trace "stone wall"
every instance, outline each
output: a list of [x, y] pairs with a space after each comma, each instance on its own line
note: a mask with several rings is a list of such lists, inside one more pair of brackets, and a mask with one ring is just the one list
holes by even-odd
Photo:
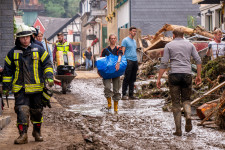
[[14, 45], [14, 35], [13, 26], [13, 17], [14, 13], [13, 8], [13, 0], [0, 0], [0, 65], [3, 66], [4, 64], [4, 59], [8, 52]]

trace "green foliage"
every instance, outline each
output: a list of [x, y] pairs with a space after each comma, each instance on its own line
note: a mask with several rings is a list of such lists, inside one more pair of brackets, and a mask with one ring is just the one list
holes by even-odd
[[202, 73], [202, 77], [203, 79], [208, 77], [209, 79], [213, 81], [213, 80], [217, 79], [218, 76], [224, 74], [225, 70], [225, 57], [219, 57], [214, 60], [210, 60], [203, 68]]
[[187, 22], [188, 26], [187, 27], [194, 29], [196, 26], [196, 18], [192, 16], [188, 16], [187, 18]]
[[39, 0], [40, 3], [44, 4], [46, 11], [47, 16], [52, 17], [58, 17], [69, 18], [75, 16], [79, 9], [79, 4], [80, 0]]

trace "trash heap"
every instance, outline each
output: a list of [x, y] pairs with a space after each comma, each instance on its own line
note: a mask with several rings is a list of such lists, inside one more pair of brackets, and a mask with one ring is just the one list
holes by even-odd
[[220, 128], [221, 129], [225, 129], [225, 95], [223, 95], [220, 101], [218, 108], [218, 110], [216, 114], [216, 123]]
[[161, 90], [156, 87], [157, 78], [160, 64], [160, 58], [163, 57], [163, 53], [165, 45], [171, 41], [172, 41], [172, 37], [166, 37], [167, 31], [172, 31], [176, 28], [179, 27], [184, 29], [186, 39], [193, 43], [202, 59], [202, 83], [196, 86], [194, 82], [196, 75], [197, 69], [195, 65], [192, 65], [193, 77], [193, 93], [191, 97], [192, 101], [192, 106], [196, 107], [199, 114], [197, 114], [202, 121], [201, 126], [206, 121], [214, 120], [221, 129], [225, 129], [225, 103], [222, 94], [225, 88], [225, 57], [219, 57], [212, 61], [210, 57], [206, 56], [206, 52], [208, 49], [208, 42], [213, 38], [213, 34], [209, 32], [198, 26], [194, 29], [192, 29], [182, 26], [166, 24], [154, 35], [145, 35], [140, 38], [141, 33], [136, 40], [138, 45], [138, 51], [142, 52], [141, 55], [141, 61], [139, 67], [136, 85], [136, 96], [143, 99], [160, 98], [165, 98], [165, 104], [163, 107], [163, 111], [171, 111], [171, 99], [169, 95], [167, 74], [168, 75], [167, 71], [164, 73], [162, 85]]
[[142, 63], [139, 67], [137, 78], [143, 80], [149, 79], [151, 78], [155, 78], [156, 73], [157, 75], [158, 70], [157, 65], [161, 64], [160, 63], [160, 61], [156, 60], [152, 60], [154, 61], [148, 61], [144, 63]]

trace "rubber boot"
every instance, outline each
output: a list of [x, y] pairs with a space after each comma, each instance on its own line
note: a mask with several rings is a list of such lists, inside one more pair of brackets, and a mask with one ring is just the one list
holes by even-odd
[[20, 136], [14, 141], [14, 144], [24, 144], [28, 143], [27, 128], [29, 127], [26, 125], [19, 124], [18, 127]]
[[175, 108], [174, 110], [173, 108], [173, 112], [176, 129], [176, 132], [172, 133], [175, 135], [180, 136], [182, 135], [181, 126], [181, 111], [179, 109]]
[[184, 111], [184, 115], [186, 119], [185, 131], [188, 132], [190, 132], [192, 130], [192, 126], [191, 113], [191, 107], [190, 102], [184, 102], [183, 105]]
[[108, 109], [111, 109], [112, 105], [111, 101], [111, 97], [109, 97], [108, 99], [107, 97], [108, 105]]
[[114, 112], [117, 113], [118, 113], [118, 101], [114, 101]]
[[43, 138], [41, 134], [41, 123], [37, 123], [39, 124], [33, 124], [33, 129], [32, 136], [34, 137], [36, 142], [42, 142], [43, 140]]

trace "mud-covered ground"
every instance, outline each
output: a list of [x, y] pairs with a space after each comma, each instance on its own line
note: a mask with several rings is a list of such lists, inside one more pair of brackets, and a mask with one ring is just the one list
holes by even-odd
[[[225, 149], [225, 132], [197, 126], [198, 120], [194, 120], [194, 129], [189, 133], [184, 132], [182, 137], [175, 137], [172, 133], [175, 129], [172, 113], [168, 112], [163, 112], [162, 108], [164, 101], [160, 99], [147, 100], [119, 101], [119, 112], [116, 116], [113, 111], [108, 112], [103, 109], [107, 104], [103, 92], [102, 79], [75, 79], [72, 85], [73, 89], [71, 93], [71, 100], [68, 105], [68, 99], [62, 95], [57, 95], [57, 98], [63, 106], [67, 107], [67, 110], [77, 114], [77, 117], [71, 120], [70, 122], [74, 122], [84, 135], [87, 141], [93, 144], [98, 149], [165, 149]], [[73, 100], [75, 105], [70, 105]], [[184, 126], [184, 117], [183, 119], [183, 128]], [[196, 118], [198, 117], [192, 116]]]
[[[104, 108], [107, 104], [104, 97], [102, 81], [100, 78], [90, 79], [83, 79], [79, 78], [74, 80], [72, 83], [72, 92], [65, 95], [61, 94], [61, 90], [58, 86], [55, 90], [54, 98], [58, 101], [53, 100], [52, 104], [53, 108], [44, 110], [44, 120], [42, 133], [45, 141], [40, 143], [35, 142], [31, 135], [32, 129], [32, 125], [29, 129], [29, 143], [25, 145], [14, 145], [13, 142], [18, 135], [17, 130], [15, 126], [16, 122], [16, 117], [13, 111], [13, 109], [5, 111], [8, 115], [12, 114], [12, 121], [9, 126], [8, 126], [0, 132], [0, 149], [72, 149], [112, 149], [119, 150], [128, 149], [132, 150], [167, 149], [183, 149], [187, 150], [192, 149], [225, 149], [225, 132], [209, 128], [197, 126], [198, 120], [194, 120], [193, 124], [194, 124], [193, 130], [189, 133], [184, 132], [182, 137], [173, 136], [174, 126], [172, 113], [168, 112], [163, 112], [162, 108], [164, 101], [160, 99], [147, 100], [119, 101], [119, 113], [115, 115], [113, 111], [107, 112]], [[184, 117], [183, 119], [183, 129], [184, 131]]]

